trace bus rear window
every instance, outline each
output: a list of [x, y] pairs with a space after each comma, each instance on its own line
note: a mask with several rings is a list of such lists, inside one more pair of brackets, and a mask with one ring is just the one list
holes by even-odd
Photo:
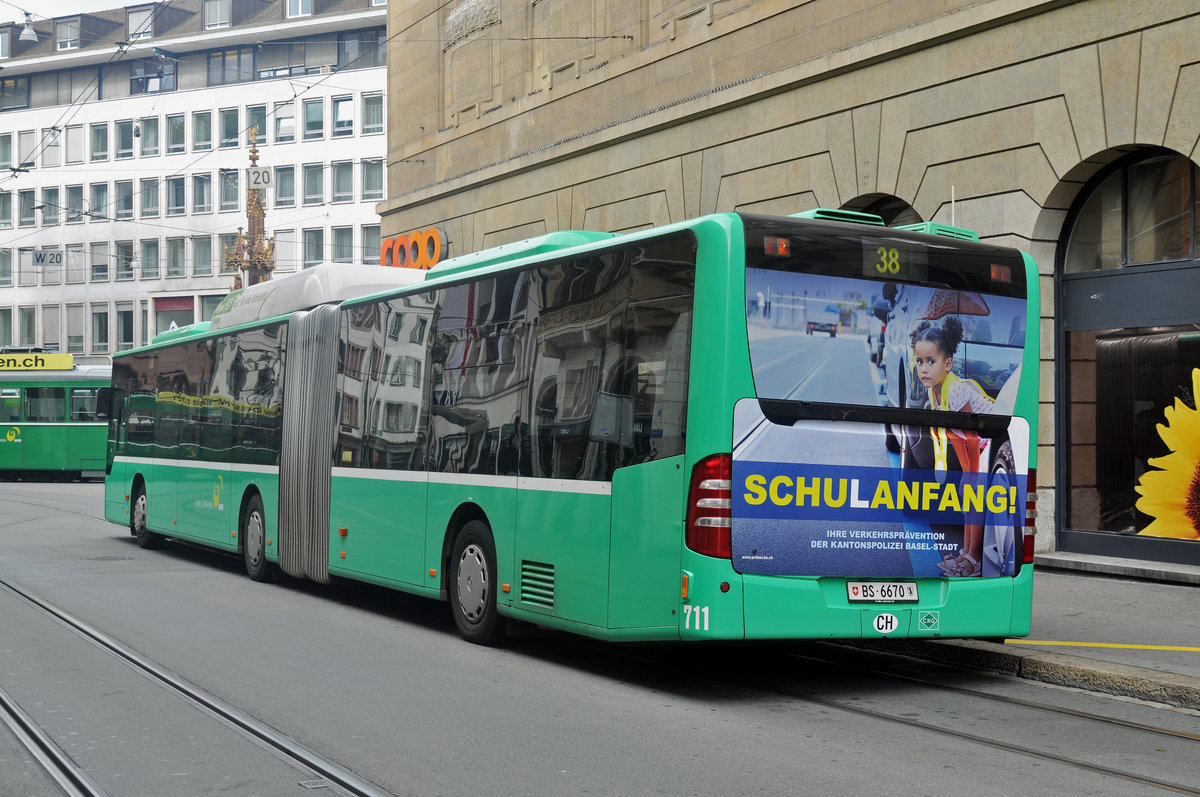
[[853, 225], [808, 224], [759, 226], [751, 216], [746, 223], [746, 316], [756, 394], [762, 399], [921, 409], [929, 407], [928, 389], [939, 375], [918, 367], [917, 341], [922, 339], [921, 354], [938, 353], [938, 364], [957, 379], [973, 381], [993, 403], [985, 412], [1009, 412], [1026, 340], [1025, 270], [1020, 255], [1012, 250], [897, 231]]

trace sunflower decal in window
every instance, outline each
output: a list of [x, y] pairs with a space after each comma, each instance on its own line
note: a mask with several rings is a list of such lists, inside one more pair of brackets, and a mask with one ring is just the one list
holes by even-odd
[[[1176, 397], [1173, 405], [1164, 409], [1165, 424], [1158, 424], [1157, 429], [1160, 437], [1171, 453], [1163, 457], [1149, 458], [1148, 463], [1156, 470], [1148, 470], [1141, 476], [1135, 489], [1142, 496], [1135, 501], [1137, 509], [1155, 519], [1138, 534], [1200, 541], [1200, 411], [1187, 405], [1182, 398]], [[1200, 368], [1192, 370], [1192, 396], [1200, 396]]]

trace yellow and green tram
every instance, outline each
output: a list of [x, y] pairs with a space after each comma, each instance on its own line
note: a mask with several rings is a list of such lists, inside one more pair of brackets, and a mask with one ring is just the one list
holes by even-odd
[[[930, 224], [899, 230], [863, 213], [815, 211], [788, 217], [725, 213], [633, 233], [560, 232], [448, 260], [427, 271], [320, 269], [233, 292], [208, 323], [178, 331], [114, 358], [105, 516], [151, 547], [172, 536], [242, 554], [251, 577], [267, 580], [275, 568], [312, 580], [355, 579], [448, 601], [460, 633], [472, 642], [493, 643], [512, 619], [613, 641], [881, 637], [1001, 637], [1028, 634], [1032, 599], [1032, 517], [1038, 377], [1038, 286], [1036, 264], [1021, 252], [980, 242], [970, 231]], [[806, 334], [815, 317], [838, 330], [827, 337]]]
[[37, 478], [99, 478], [105, 475], [106, 421], [97, 414], [97, 392], [110, 385], [111, 369], [108, 365], [75, 365], [73, 354], [27, 349], [0, 349], [0, 479]]

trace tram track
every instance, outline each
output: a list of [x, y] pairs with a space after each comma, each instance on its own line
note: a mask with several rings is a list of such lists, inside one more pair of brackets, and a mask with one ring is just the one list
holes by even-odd
[[[307, 776], [300, 784], [307, 789], [328, 789], [352, 797], [393, 797], [390, 793], [371, 783], [337, 763], [300, 744], [254, 717], [180, 677], [80, 619], [4, 579], [0, 579], [0, 589], [67, 627], [83, 638], [111, 654], [141, 675], [193, 706], [218, 718], [240, 735], [269, 751]], [[66, 794], [103, 797], [105, 793], [88, 778], [11, 698], [0, 688], [0, 722], [9, 727], [24, 747], [31, 752]]]
[[[991, 749], [1066, 766], [1167, 792], [1200, 797], [1200, 783], [1186, 783], [1092, 760], [1082, 755], [1061, 752], [987, 735], [943, 722], [918, 717], [909, 701], [898, 712], [872, 707], [859, 701], [889, 694], [889, 690], [879, 690], [869, 685], [868, 679], [877, 679], [885, 683], [912, 685], [978, 700], [1000, 703], [1021, 711], [1032, 711], [1137, 734], [1147, 734], [1161, 741], [1144, 749], [1162, 750], [1161, 744], [1177, 743], [1185, 746], [1186, 752], [1175, 753], [1176, 759], [1193, 760], [1200, 756], [1200, 734], [1114, 717], [1027, 698], [989, 692], [940, 680], [936, 674], [919, 677], [896, 671], [897, 659], [911, 667], [916, 660], [883, 652], [843, 646], [837, 643], [818, 642], [807, 645], [804, 654], [781, 646], [775, 653], [758, 657], [752, 671], [739, 656], [732, 667], [720, 664], [702, 665], [703, 675], [696, 670], [693, 658], [688, 661], [697, 677], [705, 677], [719, 684], [790, 699], [855, 716], [862, 717], [975, 744]], [[617, 653], [608, 652], [637, 662], [639, 668], [645, 665], [675, 667], [674, 654], [628, 651]], [[853, 672], [859, 676], [850, 690], [833, 682], [839, 674]], [[976, 675], [974, 671], [939, 665], [946, 675]], [[852, 661], [850, 651], [858, 657], [868, 654], [880, 662], [878, 666]], [[804, 668], [790, 666], [788, 662], [803, 662]], [[1029, 720], [1023, 727], [1035, 726], [1036, 720]]]
[[0, 725], [7, 728], [20, 746], [25, 749], [51, 781], [68, 797], [107, 797], [105, 792], [97, 786], [87, 773], [70, 758], [16, 702], [4, 689], [0, 687]]
[[[867, 676], [905, 683], [1035, 711], [1067, 717], [1111, 728], [1119, 728], [1181, 742], [1195, 748], [1192, 758], [1200, 756], [1200, 734], [1103, 715], [1046, 702], [994, 693], [937, 680], [931, 677], [918, 677], [898, 672], [894, 668], [865, 666], [840, 655], [821, 657], [791, 652], [790, 657], [828, 666], [832, 664], [843, 670], [851, 670]], [[1180, 794], [1200, 796], [1200, 785], [1191, 785], [1148, 776], [1074, 756], [1059, 754], [1017, 743], [987, 737], [983, 735], [871, 708], [784, 687], [786, 692], [806, 701], [829, 708], [973, 742], [992, 748], [1078, 768], [1086, 771]], [[837, 644], [826, 648], [841, 648]], [[886, 658], [891, 654], [878, 653]], [[858, 655], [862, 649], [854, 649]]]

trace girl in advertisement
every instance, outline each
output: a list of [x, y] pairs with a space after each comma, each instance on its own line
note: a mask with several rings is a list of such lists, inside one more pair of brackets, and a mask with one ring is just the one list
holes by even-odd
[[[959, 412], [986, 413], [992, 411], [993, 401], [974, 380], [960, 378], [952, 372], [954, 355], [963, 337], [963, 325], [957, 317], [947, 316], [940, 326], [924, 319], [911, 334], [918, 378], [928, 392], [930, 407], [936, 410]], [[980, 457], [986, 442], [974, 431], [930, 428], [934, 448], [935, 470], [946, 470], [948, 466], [948, 445], [952, 445], [964, 472], [980, 472]], [[957, 555], [948, 555], [938, 566], [944, 574], [952, 576], [980, 576], [983, 544], [983, 525], [979, 523], [964, 524], [964, 545]]]

